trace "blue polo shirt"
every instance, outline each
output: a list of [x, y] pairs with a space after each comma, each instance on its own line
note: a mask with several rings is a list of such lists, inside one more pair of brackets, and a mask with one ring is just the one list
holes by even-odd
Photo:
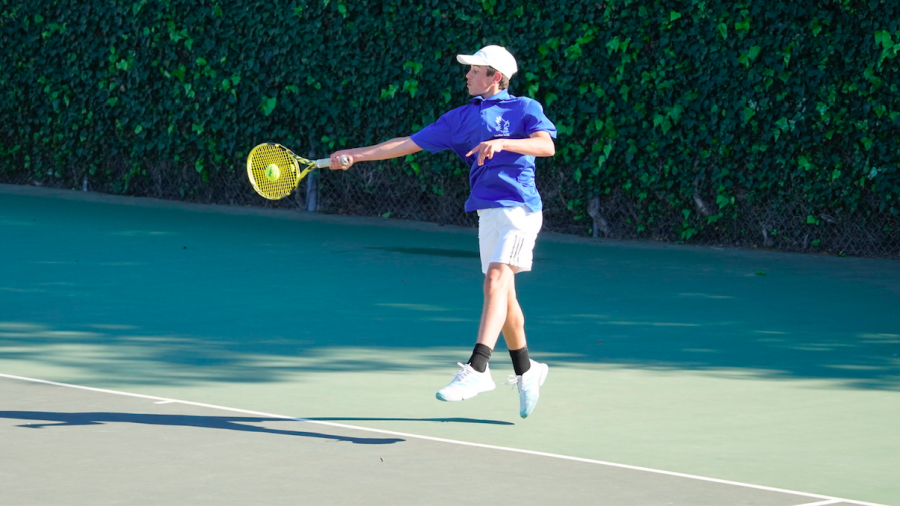
[[542, 210], [542, 202], [535, 185], [535, 157], [507, 151], [496, 153], [492, 159], [485, 159], [483, 166], [477, 166], [477, 156], [464, 156], [472, 149], [483, 141], [499, 138], [523, 139], [538, 131], [547, 131], [554, 139], [557, 134], [556, 126], [544, 115], [541, 103], [529, 98], [511, 96], [506, 89], [486, 100], [476, 96], [468, 104], [449, 111], [432, 124], [411, 136], [411, 140], [421, 148], [432, 153], [450, 149], [470, 165], [470, 196], [465, 205], [465, 211], [525, 205], [531, 211]]

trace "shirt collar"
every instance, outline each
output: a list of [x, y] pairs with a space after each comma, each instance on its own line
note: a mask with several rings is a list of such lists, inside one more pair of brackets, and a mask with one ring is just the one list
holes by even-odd
[[512, 96], [509, 93], [507, 89], [505, 89], [485, 100], [480, 96], [473, 97], [469, 102], [475, 103], [479, 103], [483, 101], [488, 101], [488, 102], [509, 100]]

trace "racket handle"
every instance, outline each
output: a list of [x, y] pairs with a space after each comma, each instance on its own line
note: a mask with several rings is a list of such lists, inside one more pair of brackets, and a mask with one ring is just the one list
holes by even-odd
[[[330, 158], [325, 158], [316, 160], [316, 164], [318, 168], [324, 168], [330, 166]], [[345, 166], [349, 165], [349, 159], [346, 155], [342, 155], [340, 159], [342, 165]]]

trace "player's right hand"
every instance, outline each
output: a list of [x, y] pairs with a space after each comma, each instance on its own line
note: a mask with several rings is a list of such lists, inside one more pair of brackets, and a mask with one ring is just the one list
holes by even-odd
[[[346, 170], [350, 168], [353, 164], [355, 160], [350, 150], [342, 150], [331, 154], [330, 159], [330, 164], [329, 166], [330, 170]], [[342, 162], [342, 157], [347, 159], [348, 163], [344, 164]]]

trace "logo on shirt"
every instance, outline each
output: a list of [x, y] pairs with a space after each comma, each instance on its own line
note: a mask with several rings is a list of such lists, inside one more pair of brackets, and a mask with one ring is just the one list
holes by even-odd
[[498, 136], [510, 136], [509, 126], [510, 128], [510, 122], [502, 118], [502, 116], [497, 116], [495, 120], [497, 133]]

